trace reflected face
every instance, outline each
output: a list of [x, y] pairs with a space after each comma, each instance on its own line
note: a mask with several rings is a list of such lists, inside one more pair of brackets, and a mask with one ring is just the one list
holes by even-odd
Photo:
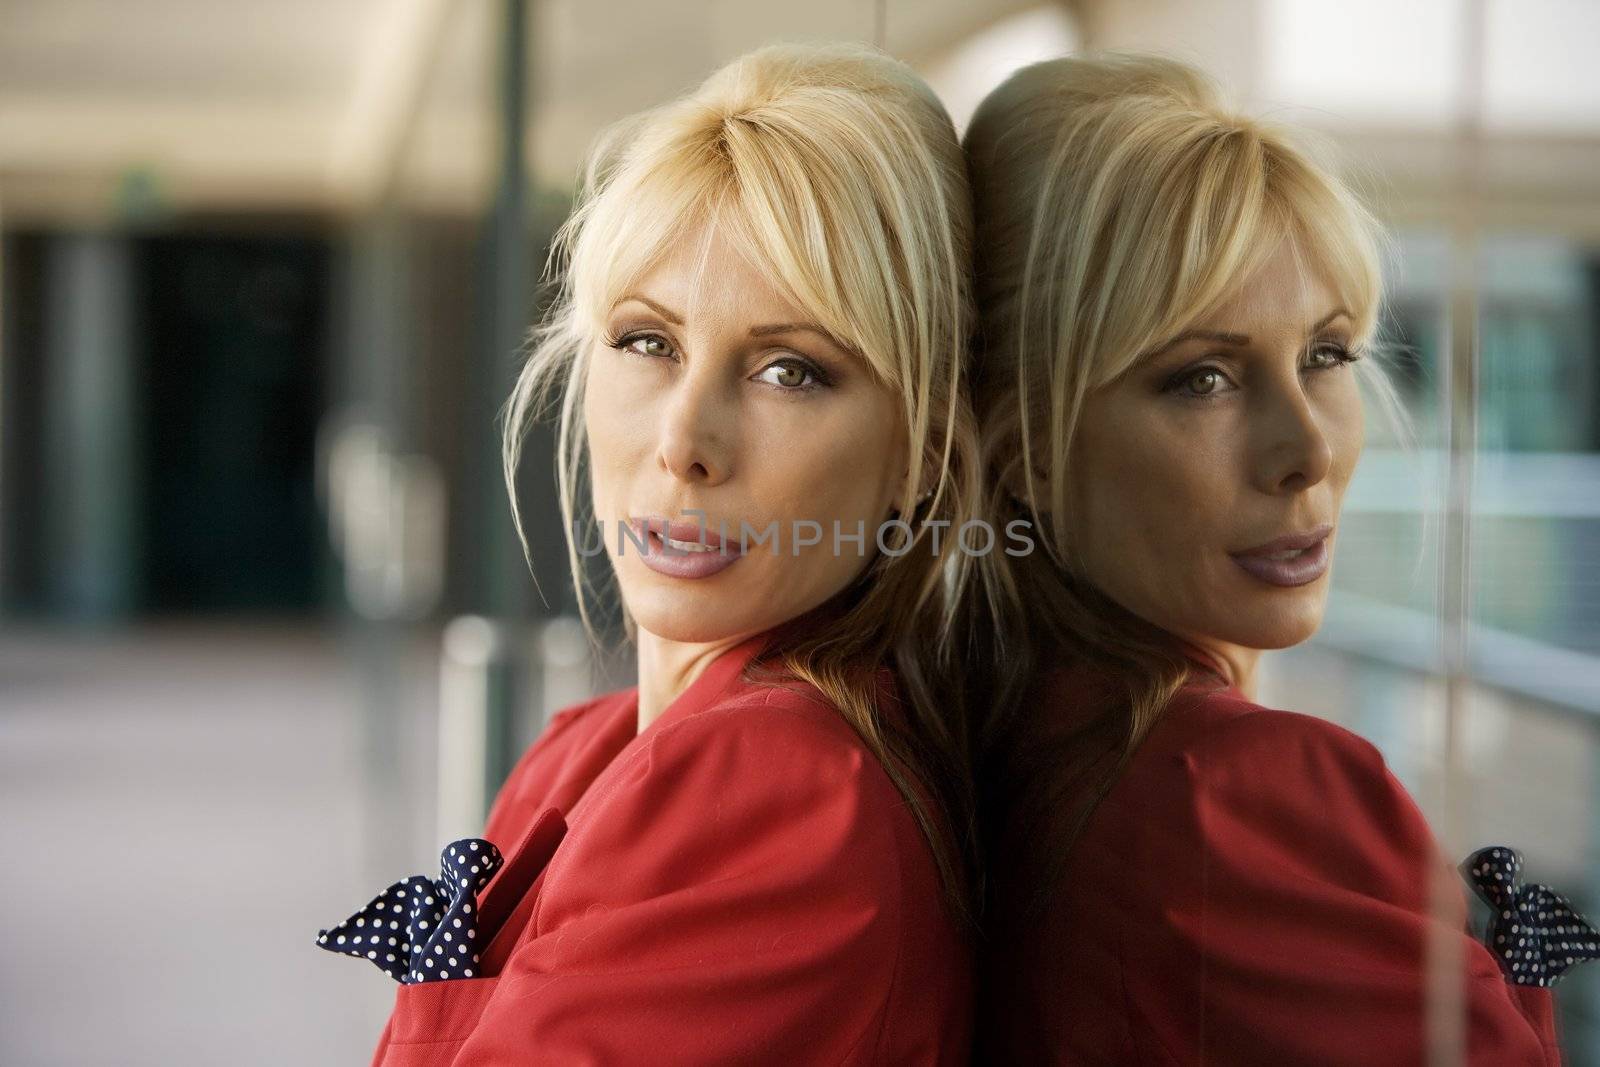
[[[1324, 278], [1300, 272], [1286, 244], [1223, 306], [1148, 355], [1118, 380], [1089, 395], [1068, 496], [1076, 504], [1067, 528], [1092, 583], [1129, 611], [1208, 650], [1284, 648], [1308, 639], [1319, 626], [1325, 609], [1340, 506], [1364, 442], [1364, 418], [1349, 346], [1353, 319], [1339, 306]], [[1299, 541], [1272, 546], [1286, 535]]]
[[[866, 361], [814, 323], [714, 230], [691, 235], [635, 284], [611, 310], [590, 356], [583, 398], [595, 510], [626, 606], [639, 628], [667, 640], [705, 642], [743, 638], [788, 621], [840, 592], [867, 567], [877, 550], [874, 536], [905, 484], [908, 448], [897, 395], [874, 378]], [[845, 536], [865, 529], [864, 547], [844, 539], [834, 552], [834, 522]], [[779, 541], [757, 541], [776, 523]], [[741, 552], [741, 522], [751, 533]]]

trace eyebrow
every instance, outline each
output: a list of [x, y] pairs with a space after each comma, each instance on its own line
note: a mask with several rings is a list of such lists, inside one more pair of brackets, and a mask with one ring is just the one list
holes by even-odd
[[795, 332], [809, 332], [821, 338], [844, 352], [854, 355], [860, 354], [856, 347], [841, 340], [818, 324], [806, 322], [789, 322], [752, 327], [749, 332], [749, 336], [760, 337]]
[[[856, 353], [855, 347], [842, 341], [816, 323], [797, 321], [753, 326], [748, 332], [751, 337], [761, 337], [794, 332], [811, 332], [848, 353]], [[683, 323], [682, 317], [660, 303], [638, 294], [632, 293], [625, 295], [617, 301], [618, 306], [631, 300], [648, 306], [672, 325], [681, 327]]]
[[643, 304], [651, 308], [669, 323], [675, 326], [682, 326], [683, 322], [681, 316], [657, 302], [638, 294], [630, 293], [620, 298], [616, 303], [618, 305], [631, 301]]
[[[1154, 357], [1181, 343], [1191, 340], [1207, 340], [1237, 346], [1249, 345], [1251, 339], [1249, 335], [1234, 333], [1204, 330], [1186, 330], [1149, 352], [1146, 358]], [[1307, 332], [1308, 336], [1316, 334], [1336, 319], [1342, 316], [1349, 317], [1349, 312], [1342, 308], [1337, 308], [1313, 325]]]

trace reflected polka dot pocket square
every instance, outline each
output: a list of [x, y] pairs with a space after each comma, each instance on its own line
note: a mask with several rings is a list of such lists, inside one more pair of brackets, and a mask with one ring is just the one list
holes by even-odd
[[1463, 876], [1493, 912], [1485, 939], [1509, 980], [1518, 985], [1550, 986], [1575, 964], [1600, 957], [1600, 932], [1572, 908], [1569, 901], [1543, 884], [1521, 882], [1522, 856], [1510, 847], [1496, 846], [1477, 850], [1460, 867]]
[[477, 895], [501, 866], [503, 859], [495, 845], [485, 839], [467, 838], [450, 843], [441, 853], [441, 876], [435, 881], [419, 874], [396, 882], [360, 910], [332, 928], [319, 931], [317, 945], [330, 951], [368, 959], [402, 984], [476, 976], [481, 947], [477, 929]]

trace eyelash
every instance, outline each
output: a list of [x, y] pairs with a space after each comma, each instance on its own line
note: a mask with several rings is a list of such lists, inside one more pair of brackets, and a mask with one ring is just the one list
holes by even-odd
[[[1311, 368], [1315, 370], [1331, 370], [1358, 362], [1364, 356], [1361, 350], [1354, 350], [1336, 342], [1321, 342], [1313, 347], [1313, 352], [1330, 351], [1335, 355], [1335, 362]], [[1164, 392], [1180, 393], [1178, 387], [1208, 373], [1224, 374], [1223, 369], [1208, 365], [1204, 365], [1181, 372], [1170, 380], [1163, 388]], [[1190, 394], [1181, 394], [1186, 399], [1205, 401], [1213, 399], [1215, 394]]]
[[[787, 364], [799, 365], [813, 380], [809, 383], [797, 386], [771, 386], [783, 393], [806, 393], [833, 386], [832, 380], [820, 366], [809, 360], [796, 356], [773, 361], [763, 368], [762, 372], [772, 367]], [[618, 351], [643, 359], [666, 358], [649, 356], [632, 350], [629, 346], [641, 340], [656, 339], [671, 346], [671, 342], [659, 334], [648, 332], [637, 332], [617, 337], [608, 334], [602, 339], [606, 345]]]

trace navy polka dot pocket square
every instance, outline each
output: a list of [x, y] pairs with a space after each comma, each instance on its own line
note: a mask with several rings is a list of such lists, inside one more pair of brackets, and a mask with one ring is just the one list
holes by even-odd
[[1522, 858], [1516, 851], [1502, 845], [1477, 850], [1460, 866], [1461, 873], [1493, 911], [1485, 939], [1509, 980], [1518, 985], [1550, 986], [1574, 965], [1600, 956], [1600, 933], [1573, 909], [1569, 901], [1542, 884], [1521, 882]]
[[476, 976], [481, 950], [476, 896], [502, 865], [502, 857], [495, 845], [485, 839], [467, 838], [450, 843], [441, 853], [441, 877], [435, 881], [419, 874], [396, 882], [366, 906], [336, 926], [319, 932], [316, 944], [330, 951], [368, 959], [402, 984]]

